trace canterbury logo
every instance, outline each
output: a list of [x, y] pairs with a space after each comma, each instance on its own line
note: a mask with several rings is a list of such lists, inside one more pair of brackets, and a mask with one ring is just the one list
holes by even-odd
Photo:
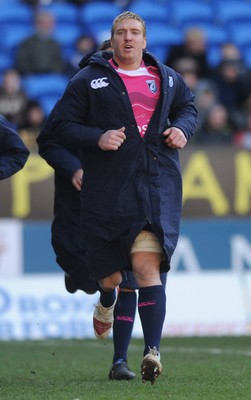
[[93, 89], [97, 89], [108, 86], [109, 84], [109, 83], [104, 81], [108, 79], [109, 78], [104, 77], [102, 78], [95, 79], [91, 81], [91, 86]]

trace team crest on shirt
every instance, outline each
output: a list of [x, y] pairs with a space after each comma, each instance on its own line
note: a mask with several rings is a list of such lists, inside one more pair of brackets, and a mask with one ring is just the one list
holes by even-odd
[[146, 82], [150, 91], [155, 94], [157, 92], [158, 88], [156, 83], [155, 80], [147, 80]]

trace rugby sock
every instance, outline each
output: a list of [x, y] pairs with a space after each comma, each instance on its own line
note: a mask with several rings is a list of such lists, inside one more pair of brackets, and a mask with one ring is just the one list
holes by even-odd
[[116, 290], [118, 289], [114, 289], [109, 291], [104, 291], [104, 290], [100, 288], [99, 290], [100, 292], [100, 302], [103, 306], [107, 308], [111, 307], [114, 303], [116, 298]]
[[138, 309], [143, 331], [145, 345], [144, 354], [145, 356], [149, 351], [149, 347], [152, 348], [155, 346], [159, 351], [160, 346], [160, 342], [164, 320], [165, 320], [166, 308], [166, 296], [164, 287], [161, 285], [157, 285], [155, 286], [140, 288], [139, 290]]
[[114, 352], [113, 363], [117, 363], [127, 361], [127, 352], [132, 333], [135, 315], [136, 309], [137, 297], [135, 291], [121, 291], [120, 289], [114, 312], [113, 336]]

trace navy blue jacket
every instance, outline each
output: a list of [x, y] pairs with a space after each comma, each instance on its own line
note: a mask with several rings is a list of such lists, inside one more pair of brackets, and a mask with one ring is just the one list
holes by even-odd
[[[194, 106], [194, 96], [180, 75], [160, 62], [146, 50], [143, 56], [145, 63], [159, 66], [162, 84], [160, 99], [143, 138], [140, 136], [126, 89], [122, 80], [105, 58], [112, 53], [96, 53], [88, 60], [88, 64], [69, 83], [64, 94], [57, 104], [52, 124], [54, 138], [66, 147], [75, 146], [83, 151], [83, 163], [84, 177], [82, 189], [82, 215], [84, 239], [88, 249], [95, 253], [95, 238], [101, 238], [108, 242], [120, 239], [123, 248], [114, 263], [114, 272], [121, 264], [122, 254], [125, 250], [129, 254], [130, 248], [136, 236], [145, 225], [149, 224], [158, 237], [165, 250], [166, 258], [164, 269], [168, 270], [170, 261], [178, 239], [182, 200], [182, 183], [178, 151], [165, 145], [162, 133], [167, 127], [172, 126], [180, 128], [188, 139], [192, 136], [196, 125], [197, 112]], [[118, 151], [101, 151], [98, 146], [99, 137], [107, 130], [120, 128], [125, 127], [126, 140]], [[99, 88], [91, 82], [100, 79], [107, 84]]]
[[0, 180], [6, 179], [14, 174], [23, 168], [27, 160], [29, 155], [29, 151], [24, 144], [22, 140], [7, 119], [0, 114]]
[[51, 229], [52, 236], [51, 240], [54, 251], [56, 255], [56, 260], [58, 264], [64, 271], [70, 275], [75, 284], [78, 288], [88, 292], [97, 290], [97, 286], [96, 282], [90, 280], [88, 270], [87, 254], [86, 249], [83, 243], [80, 225], [80, 194], [74, 187], [72, 183], [72, 177], [75, 172], [81, 168], [79, 149], [75, 148], [67, 149], [53, 140], [51, 133], [51, 128], [50, 124], [53, 117], [53, 110], [50, 116], [44, 125], [37, 139], [39, 153], [55, 171], [54, 216]]

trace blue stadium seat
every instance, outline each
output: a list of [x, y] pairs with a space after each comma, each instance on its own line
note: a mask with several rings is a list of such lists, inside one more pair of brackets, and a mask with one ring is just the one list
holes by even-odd
[[208, 25], [203, 25], [203, 29], [205, 33], [206, 39], [208, 46], [215, 45], [221, 45], [227, 41], [228, 39], [228, 35], [224, 28], [218, 26], [213, 24], [206, 24]]
[[212, 45], [208, 47], [207, 52], [207, 61], [210, 66], [210, 67], [214, 68], [218, 65], [220, 61], [222, 56], [221, 51], [221, 46], [217, 45]]
[[73, 53], [76, 48], [76, 43], [77, 39], [81, 36], [82, 32], [80, 27], [79, 25], [66, 23], [66, 24], [61, 23], [61, 24], [55, 27], [53, 36], [60, 45], [63, 53], [63, 56], [66, 58]]
[[188, 22], [184, 24], [183, 25], [182, 31], [185, 33], [187, 29], [192, 28], [198, 28], [204, 31], [207, 41], [208, 45], [218, 45], [223, 43], [228, 40], [228, 32], [222, 27], [210, 22], [204, 22], [195, 24], [193, 23]]
[[79, 21], [83, 29], [87, 30], [90, 34], [94, 36], [99, 43], [103, 40], [109, 38], [112, 24], [115, 17], [120, 14], [122, 10], [119, 6], [114, 3], [103, 1], [98, 2], [94, 2], [85, 4], [79, 8]]
[[20, 0], [0, 0], [0, 8], [3, 6], [7, 5], [11, 5], [10, 4], [14, 6], [17, 5], [21, 4], [20, 3]]
[[178, 29], [174, 27], [167, 26], [163, 23], [147, 23], [147, 49], [155, 55], [163, 62], [164, 62], [168, 54], [170, 46], [182, 43], [183, 39], [182, 32]]
[[41, 6], [40, 5], [39, 10], [43, 10], [48, 11], [54, 15], [55, 17], [56, 23], [59, 24], [63, 23], [64, 24], [68, 23], [73, 24], [77, 24], [78, 22], [78, 16], [79, 14], [78, 7], [72, 3], [62, 2], [61, 1], [58, 3], [53, 2], [47, 5]]
[[135, 0], [130, 3], [129, 10], [141, 16], [146, 23], [147, 23], [147, 28], [149, 22], [165, 22], [167, 25], [170, 14], [168, 5], [166, 4], [157, 3], [152, 1], [150, 2], [146, 2], [143, 0]]
[[245, 46], [247, 47], [243, 48], [242, 53], [244, 61], [248, 68], [251, 69], [251, 45], [249, 46]]
[[4, 49], [1, 49], [0, 64], [0, 73], [4, 72], [7, 69], [14, 67], [14, 59], [8, 51], [4, 51]]
[[12, 25], [7, 27], [5, 26], [2, 31], [4, 36], [4, 40], [2, 42], [1, 46], [3, 47], [11, 53], [13, 57], [14, 57], [16, 50], [22, 41], [24, 40], [31, 35], [34, 31], [34, 27], [30, 25], [18, 25], [20, 24], [15, 25], [14, 22]]
[[33, 23], [33, 11], [32, 7], [29, 6], [24, 4], [3, 4], [5, 5], [1, 5], [0, 16], [0, 26], [3, 28], [8, 27], [8, 28], [20, 26], [31, 26]]
[[188, 22], [195, 24], [206, 22], [214, 22], [214, 14], [213, 9], [210, 3], [196, 1], [194, 0], [189, 0], [185, 1], [178, 1], [174, 3], [171, 8], [172, 12], [171, 16], [172, 20], [176, 25], [181, 26]]
[[23, 77], [22, 82], [24, 88], [29, 96], [33, 98], [37, 99], [42, 96], [49, 96], [60, 97], [63, 93], [68, 83], [68, 78], [63, 74], [51, 73], [46, 74], [33, 74]]
[[245, 1], [247, 2], [236, 0], [232, 0], [226, 3], [216, 3], [214, 8], [217, 22], [225, 26], [229, 26], [232, 22], [250, 22], [251, 24], [251, 2]]
[[248, 45], [251, 45], [251, 34], [250, 36], [251, 21], [249, 22], [240, 22], [234, 21], [236, 22], [232, 22], [228, 29], [230, 40], [238, 46], [238, 47], [242, 48]]
[[60, 96], [54, 95], [42, 95], [37, 97], [37, 100], [41, 106], [45, 113], [46, 117], [47, 117], [52, 110], [57, 101], [59, 100]]

